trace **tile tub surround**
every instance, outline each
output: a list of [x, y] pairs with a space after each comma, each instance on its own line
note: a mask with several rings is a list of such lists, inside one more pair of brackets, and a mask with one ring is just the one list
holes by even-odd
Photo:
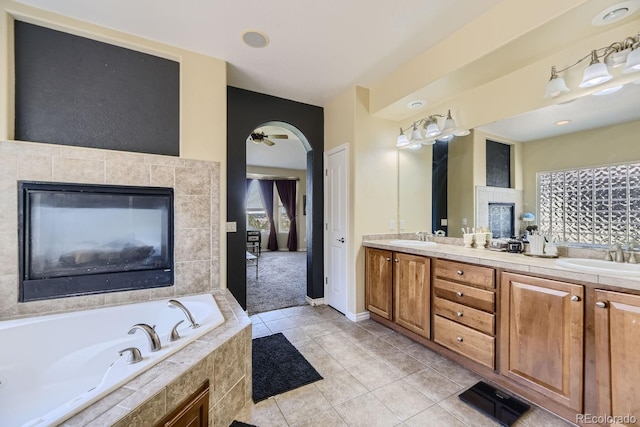
[[[0, 320], [78, 310], [135, 302], [139, 302], [209, 292], [220, 287], [219, 271], [220, 241], [220, 163], [200, 161], [175, 157], [35, 143], [0, 141], [0, 257], [3, 261], [0, 265]], [[174, 226], [175, 285], [170, 287], [73, 297], [23, 303], [18, 303], [17, 180], [115, 185], [160, 186], [174, 188], [175, 217]]]
[[[457, 245], [442, 244], [420, 248], [391, 244], [389, 240], [364, 240], [362, 246], [401, 252], [489, 266], [495, 268], [499, 268], [520, 273], [539, 275], [572, 281], [582, 282], [597, 285], [613, 286], [623, 289], [640, 290], [640, 278], [617, 276], [609, 274], [601, 274], [584, 273], [563, 268], [557, 265], [554, 259], [547, 259], [531, 257], [520, 254], [492, 251], [488, 249], [476, 248], [467, 248]], [[590, 250], [581, 250], [573, 249], [569, 253], [582, 255]], [[567, 252], [560, 251], [560, 256]]]
[[210, 387], [209, 416], [211, 426], [228, 426], [242, 407], [251, 400], [252, 377], [251, 364], [251, 321], [228, 290], [215, 290], [213, 295], [225, 319], [225, 323], [187, 346], [61, 424], [65, 427], [91, 426], [96, 427], [110, 426], [119, 427], [147, 427], [156, 423], [174, 409], [208, 379]]

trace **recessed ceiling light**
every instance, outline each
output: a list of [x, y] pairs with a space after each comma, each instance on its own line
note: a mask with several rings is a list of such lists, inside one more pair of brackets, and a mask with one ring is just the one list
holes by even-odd
[[415, 109], [423, 107], [425, 104], [426, 106], [426, 101], [422, 100], [416, 100], [408, 103], [407, 106], [410, 109]]
[[556, 125], [561, 126], [569, 124], [572, 121], [570, 120], [560, 120], [555, 123]]
[[620, 20], [636, 12], [640, 7], [640, 0], [627, 0], [608, 7], [597, 14], [591, 21], [592, 25], [599, 26], [611, 24]]
[[253, 30], [246, 30], [242, 35], [242, 39], [244, 43], [250, 47], [257, 48], [262, 48], [266, 47], [269, 43], [269, 39], [267, 35], [261, 31]]

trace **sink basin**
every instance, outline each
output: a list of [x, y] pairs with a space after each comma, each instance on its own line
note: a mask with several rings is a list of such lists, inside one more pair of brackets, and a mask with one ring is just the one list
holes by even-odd
[[390, 244], [407, 246], [424, 247], [430, 246], [434, 246], [437, 244], [434, 242], [425, 241], [411, 240], [392, 240], [391, 239]]
[[635, 276], [640, 278], [640, 264], [616, 263], [616, 262], [593, 259], [568, 258], [555, 260], [557, 265], [565, 268], [585, 273], [602, 274], [608, 274], [620, 276]]

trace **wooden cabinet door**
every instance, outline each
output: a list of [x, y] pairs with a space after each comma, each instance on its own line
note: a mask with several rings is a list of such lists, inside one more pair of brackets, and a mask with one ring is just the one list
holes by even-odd
[[392, 252], [373, 248], [366, 248], [365, 253], [365, 298], [367, 310], [380, 316], [388, 320], [393, 320], [392, 303], [392, 270]]
[[633, 424], [630, 419], [624, 420], [619, 425], [640, 426], [640, 296], [600, 290], [596, 290], [595, 327], [596, 362], [598, 415], [608, 415], [624, 417], [634, 415], [636, 419]]
[[501, 283], [501, 327], [500, 350], [500, 370], [501, 374], [551, 398], [576, 411], [582, 411], [583, 400], [584, 306], [583, 302], [584, 286], [508, 273], [503, 273]]
[[209, 423], [209, 385], [208, 381], [196, 391], [196, 392], [169, 414], [162, 419], [155, 427], [208, 427]]
[[399, 325], [426, 338], [430, 338], [430, 259], [426, 257], [394, 252], [394, 308], [395, 322]]

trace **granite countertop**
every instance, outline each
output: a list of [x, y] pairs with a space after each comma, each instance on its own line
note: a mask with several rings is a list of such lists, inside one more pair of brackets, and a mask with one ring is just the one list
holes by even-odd
[[551, 276], [555, 278], [573, 281], [587, 282], [597, 286], [609, 286], [640, 291], [640, 273], [637, 277], [621, 276], [603, 273], [597, 274], [580, 272], [562, 267], [556, 264], [556, 259], [541, 258], [506, 252], [495, 251], [487, 249], [467, 248], [457, 245], [438, 243], [432, 246], [418, 247], [391, 243], [391, 239], [374, 240], [363, 240], [362, 246], [445, 259], [493, 267], [515, 272], [526, 273], [540, 275]]

